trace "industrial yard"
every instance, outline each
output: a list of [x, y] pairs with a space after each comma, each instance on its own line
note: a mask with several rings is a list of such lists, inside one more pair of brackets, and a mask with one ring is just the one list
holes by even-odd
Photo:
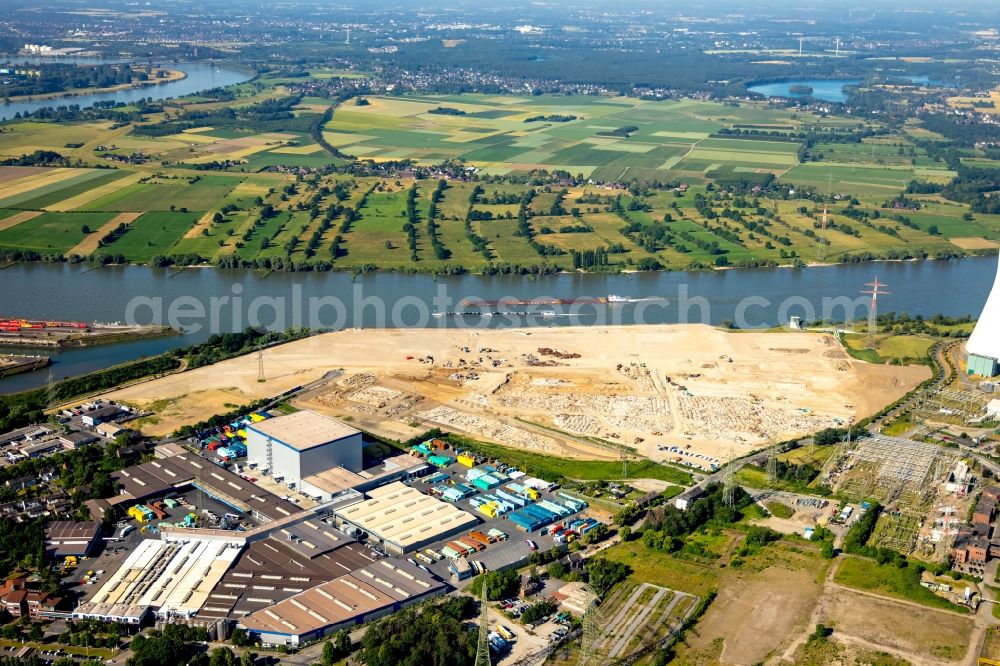
[[13, 319], [2, 318], [0, 322], [0, 346], [56, 348], [65, 347], [79, 347], [125, 341], [167, 334], [172, 331], [169, 327], [151, 325], [133, 325], [118, 323], [95, 323], [76, 321], [60, 321]]
[[146, 434], [161, 435], [237, 405], [306, 386], [292, 401], [295, 406], [350, 420], [361, 429], [397, 439], [407, 439], [431, 427], [439, 427], [520, 448], [566, 457], [614, 459], [624, 445], [647, 457], [710, 469], [732, 454], [742, 454], [776, 440], [797, 436], [866, 416], [899, 398], [930, 374], [926, 367], [873, 365], [851, 359], [831, 336], [807, 333], [731, 332], [696, 325], [607, 328], [480, 330], [447, 329], [353, 330], [325, 334], [267, 349], [263, 354], [264, 382], [258, 381], [261, 362], [254, 354], [108, 393], [109, 397], [156, 412], [139, 424]]

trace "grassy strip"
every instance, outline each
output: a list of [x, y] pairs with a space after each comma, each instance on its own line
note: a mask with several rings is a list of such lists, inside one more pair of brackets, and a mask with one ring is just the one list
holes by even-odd
[[969, 613], [968, 607], [958, 605], [938, 596], [920, 585], [921, 568], [913, 566], [899, 567], [893, 564], [879, 564], [872, 559], [847, 556], [841, 561], [834, 577], [835, 582], [848, 587], [873, 592], [887, 596], [914, 602], [930, 607], [962, 613]]
[[[470, 439], [453, 434], [443, 437], [459, 448], [467, 449], [483, 455], [499, 459], [546, 480], [557, 481], [568, 479], [587, 481], [617, 479], [621, 478], [621, 462], [617, 461], [576, 460], [543, 455]], [[644, 478], [656, 479], [680, 485], [691, 485], [694, 481], [689, 473], [661, 465], [649, 460], [629, 462], [627, 469], [627, 478], [633, 479]]]
[[791, 518], [794, 514], [794, 510], [785, 504], [775, 501], [765, 502], [765, 506], [772, 515], [778, 518], [785, 519]]
[[82, 657], [98, 658], [103, 660], [114, 656], [115, 652], [108, 648], [102, 648], [92, 647], [88, 649], [85, 647], [73, 646], [57, 643], [22, 642], [17, 640], [4, 639], [0, 639], [0, 647], [13, 647], [17, 648], [26, 647], [31, 647], [37, 650], [50, 650], [57, 649], [67, 653]]

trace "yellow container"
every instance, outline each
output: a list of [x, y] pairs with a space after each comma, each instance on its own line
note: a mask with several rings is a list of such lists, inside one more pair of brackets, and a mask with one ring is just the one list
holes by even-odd
[[456, 458], [458, 463], [470, 468], [475, 467], [475, 461], [472, 457], [464, 455], [460, 455]]

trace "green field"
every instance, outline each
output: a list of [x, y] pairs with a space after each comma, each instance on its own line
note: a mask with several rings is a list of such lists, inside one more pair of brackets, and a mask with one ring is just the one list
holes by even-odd
[[228, 193], [241, 182], [240, 176], [206, 175], [192, 184], [187, 178], [155, 179], [148, 182], [132, 184], [86, 205], [85, 210], [127, 212], [167, 211], [184, 208], [191, 211], [208, 211], [219, 206]]
[[913, 364], [918, 363], [929, 364], [929, 352], [935, 341], [929, 337], [914, 335], [882, 335], [875, 338], [874, 346], [869, 346], [867, 336], [859, 334], [845, 334], [843, 338], [847, 352], [858, 359], [876, 363], [886, 363]]
[[43, 254], [62, 254], [80, 242], [86, 235], [82, 230], [85, 225], [93, 232], [114, 216], [108, 213], [66, 212], [46, 212], [39, 216], [10, 228], [0, 231], [0, 248], [38, 251]]
[[928, 606], [968, 613], [968, 608], [954, 604], [919, 585], [920, 575], [913, 566], [902, 568], [896, 567], [893, 563], [881, 565], [868, 558], [847, 556], [840, 562], [834, 577], [836, 582], [849, 587], [874, 592], [888, 596], [915, 602]]
[[200, 215], [196, 213], [164, 212], [150, 212], [142, 215], [129, 225], [125, 233], [109, 245], [105, 247], [105, 251], [111, 254], [123, 254], [128, 261], [139, 262], [147, 262], [157, 255], [168, 255], [176, 242], [194, 225]]

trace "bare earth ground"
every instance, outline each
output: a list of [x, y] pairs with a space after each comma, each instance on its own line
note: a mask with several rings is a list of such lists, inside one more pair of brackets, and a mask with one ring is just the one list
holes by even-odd
[[257, 356], [251, 355], [129, 387], [106, 395], [158, 412], [142, 429], [156, 436], [243, 404], [313, 382], [335, 369], [343, 374], [299, 397], [295, 404], [340, 417], [350, 416], [357, 426], [396, 438], [409, 437], [432, 425], [554, 455], [617, 457], [609, 442], [627, 444], [655, 460], [670, 457], [658, 447], [677, 444], [720, 459], [761, 447], [765, 443], [808, 433], [847, 419], [867, 415], [898, 398], [929, 375], [929, 368], [873, 365], [850, 359], [831, 336], [803, 333], [728, 332], [701, 325], [633, 327], [589, 327], [492, 330], [440, 329], [351, 330], [321, 335], [269, 349], [264, 354], [266, 381], [259, 384]]
[[51, 169], [47, 167], [6, 167], [0, 171], [0, 183], [4, 183], [42, 174]]
[[908, 660], [916, 666], [960, 663], [972, 638], [973, 619], [948, 612], [876, 597], [829, 585], [819, 606], [821, 622], [833, 628], [833, 639], [846, 643], [881, 649]]
[[708, 649], [713, 642], [723, 637], [723, 649], [718, 661], [723, 664], [754, 664], [761, 663], [791, 637], [805, 630], [810, 614], [822, 591], [822, 583], [817, 581], [814, 573], [806, 569], [790, 570], [781, 565], [745, 578], [734, 578], [729, 582], [720, 585], [719, 594], [692, 633], [688, 641], [691, 650]]

